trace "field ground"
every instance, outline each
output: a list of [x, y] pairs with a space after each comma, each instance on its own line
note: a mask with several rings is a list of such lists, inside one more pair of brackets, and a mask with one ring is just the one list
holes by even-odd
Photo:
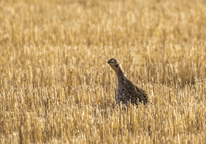
[[[164, 143], [206, 143], [206, 20], [206, 4], [204, 0], [111, 0], [100, 1], [96, 0], [8, 0], [1, 0], [0, 5], [0, 144], [17, 143], [100, 143]], [[139, 107], [131, 106], [126, 110], [125, 106], [120, 110], [115, 100], [117, 77], [106, 61], [113, 57], [118, 58], [128, 78], [143, 88], [148, 94], [153, 104]]]

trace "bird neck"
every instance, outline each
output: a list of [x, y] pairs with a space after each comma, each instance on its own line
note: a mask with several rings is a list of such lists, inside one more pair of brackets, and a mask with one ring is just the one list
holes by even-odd
[[122, 69], [121, 68], [120, 66], [119, 69], [117, 73], [118, 81], [119, 85], [121, 83], [125, 83], [123, 82], [127, 79], [126, 78]]

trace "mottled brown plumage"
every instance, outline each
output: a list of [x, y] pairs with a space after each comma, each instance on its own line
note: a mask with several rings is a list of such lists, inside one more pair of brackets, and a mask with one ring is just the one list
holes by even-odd
[[118, 78], [118, 88], [117, 92], [116, 99], [119, 105], [121, 101], [122, 103], [127, 105], [127, 104], [130, 100], [132, 104], [136, 104], [136, 105], [140, 102], [144, 104], [146, 104], [148, 101], [148, 97], [145, 91], [136, 85], [126, 78], [120, 64], [116, 59], [113, 58], [109, 60], [108, 63], [116, 73]]

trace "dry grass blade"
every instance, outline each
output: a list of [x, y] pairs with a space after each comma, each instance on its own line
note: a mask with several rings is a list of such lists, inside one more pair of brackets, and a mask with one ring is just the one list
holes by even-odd
[[[0, 2], [0, 144], [15, 143], [144, 143], [206, 143], [206, 52], [206, 44], [205, 40], [206, 26], [205, 3], [201, 0], [168, 0], [164, 1], [134, 0], [121, 1], [117, 0], [108, 1], [88, 0], [75, 1], [59, 0], [20, 0], [18, 1], [9, 0]], [[128, 78], [143, 88], [151, 98], [153, 105], [129, 106], [127, 110], [120, 111], [115, 99], [116, 87], [117, 80], [115, 75], [107, 64], [108, 59], [116, 57], [120, 62]]]

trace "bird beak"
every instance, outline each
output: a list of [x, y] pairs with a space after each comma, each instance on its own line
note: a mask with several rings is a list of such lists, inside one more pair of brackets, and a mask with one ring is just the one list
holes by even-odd
[[110, 60], [106, 63], [110, 64], [111, 62], [111, 60]]

